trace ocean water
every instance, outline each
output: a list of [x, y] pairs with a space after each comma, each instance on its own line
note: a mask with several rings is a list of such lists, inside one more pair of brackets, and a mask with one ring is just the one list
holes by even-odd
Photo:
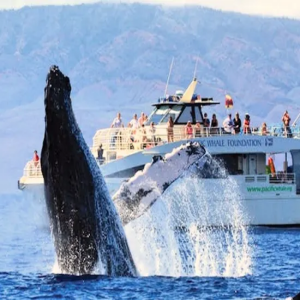
[[[251, 259], [245, 271], [239, 274], [233, 273], [210, 272], [209, 268], [204, 273], [194, 272], [178, 273], [173, 276], [170, 266], [175, 263], [171, 259], [163, 263], [159, 270], [149, 268], [139, 278], [112, 278], [105, 276], [94, 275], [86, 276], [72, 276], [56, 274], [52, 272], [55, 261], [55, 253], [43, 204], [37, 199], [30, 200], [21, 194], [15, 195], [0, 195], [0, 299], [285, 299], [300, 292], [300, 249], [300, 229], [247, 228], [248, 237], [247, 242], [248, 251]], [[217, 264], [222, 266], [225, 255], [214, 258], [220, 260]], [[137, 238], [137, 243], [143, 243], [142, 239]], [[238, 248], [231, 248], [235, 251], [243, 251]], [[188, 274], [182, 277], [177, 274]], [[217, 242], [210, 239], [210, 243]], [[163, 277], [159, 274], [168, 274]], [[133, 239], [132, 235], [129, 240]], [[130, 230], [126, 232], [130, 234]]]

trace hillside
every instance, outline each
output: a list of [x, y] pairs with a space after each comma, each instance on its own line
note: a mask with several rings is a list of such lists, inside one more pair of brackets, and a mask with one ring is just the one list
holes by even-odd
[[[202, 83], [199, 89], [200, 94], [204, 96], [213, 96], [222, 103], [226, 92], [230, 93], [234, 99], [235, 108], [242, 116], [246, 111], [251, 113], [252, 121], [258, 125], [264, 120], [271, 122], [278, 121], [286, 107], [294, 118], [300, 110], [298, 105], [300, 57], [300, 22], [294, 20], [256, 17], [233, 13], [226, 13], [205, 8], [188, 6], [170, 8], [137, 4], [93, 4], [74, 6], [28, 7], [19, 10], [0, 11], [0, 137], [1, 141], [0, 156], [1, 169], [0, 178], [0, 191], [10, 191], [16, 188], [16, 181], [21, 175], [25, 162], [31, 158], [34, 149], [40, 150], [43, 136], [43, 92], [46, 74], [50, 65], [55, 64], [59, 65], [62, 71], [70, 76], [73, 89], [74, 106], [78, 121], [89, 144], [97, 128], [109, 125], [118, 109], [122, 112], [126, 121], [136, 112], [143, 110], [150, 112], [150, 104], [163, 94], [171, 60], [174, 55], [175, 62], [170, 82], [170, 93], [177, 88], [185, 88], [192, 78], [196, 62], [198, 58], [198, 77]], [[222, 104], [216, 111], [221, 121], [227, 112]]]

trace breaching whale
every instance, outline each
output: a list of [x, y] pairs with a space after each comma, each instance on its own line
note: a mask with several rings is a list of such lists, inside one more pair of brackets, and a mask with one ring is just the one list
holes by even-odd
[[143, 170], [138, 172], [130, 179], [126, 182], [123, 182], [119, 189], [113, 197], [113, 199], [124, 226], [125, 225], [139, 217], [149, 209], [166, 191], [176, 180], [185, 176], [204, 178], [220, 177], [224, 175], [219, 170], [220, 165], [218, 161], [212, 158], [205, 148], [197, 142], [189, 142], [176, 148], [170, 153], [163, 158], [160, 156], [156, 156], [151, 163], [146, 164]]
[[41, 155], [41, 166], [44, 179], [46, 205], [50, 219], [51, 230], [53, 238], [59, 267], [63, 273], [74, 274], [90, 274], [98, 264], [104, 269], [104, 273], [110, 276], [136, 276], [137, 272], [126, 238], [123, 227], [114, 205], [109, 195], [107, 187], [101, 172], [84, 139], [75, 118], [72, 108], [70, 95], [71, 91], [71, 86], [69, 78], [63, 75], [57, 66], [52, 66], [47, 76], [44, 101], [45, 107], [45, 132]]

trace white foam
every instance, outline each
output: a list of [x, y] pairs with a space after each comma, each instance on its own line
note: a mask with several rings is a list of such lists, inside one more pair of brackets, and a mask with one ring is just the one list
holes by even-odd
[[[245, 224], [247, 218], [239, 199], [239, 187], [233, 179], [215, 179], [215, 187], [210, 179], [205, 180], [181, 178], [156, 202], [148, 212], [138, 219], [128, 224], [125, 228], [131, 250], [140, 274], [144, 276], [156, 275], [167, 276], [223, 276], [237, 277], [251, 274], [252, 255], [251, 244]], [[181, 226], [185, 229], [181, 231], [175, 229]]]

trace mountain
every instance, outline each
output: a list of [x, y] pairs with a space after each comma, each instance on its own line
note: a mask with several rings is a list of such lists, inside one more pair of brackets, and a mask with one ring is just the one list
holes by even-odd
[[46, 75], [50, 65], [57, 64], [65, 74], [69, 75], [72, 83], [72, 95], [76, 116], [89, 145], [97, 128], [109, 126], [117, 111], [121, 111], [126, 122], [130, 120], [132, 114], [143, 111], [150, 113], [151, 108], [150, 104], [163, 94], [172, 56], [175, 60], [170, 80], [169, 92], [186, 88], [193, 76], [196, 62], [198, 60], [197, 75], [202, 84], [199, 89], [201, 96], [213, 96], [223, 104], [208, 111], [209, 115], [216, 111], [218, 118], [222, 121], [226, 113], [223, 103], [225, 94], [229, 93], [234, 99], [234, 111], [238, 110], [242, 116], [246, 111], [251, 114], [252, 123], [258, 125], [264, 120], [268, 122], [280, 121], [282, 113], [285, 109], [289, 109], [293, 119], [298, 113], [298, 96], [300, 89], [299, 77], [300, 61], [300, 21], [281, 18], [266, 18], [223, 12], [196, 6], [168, 7], [154, 5], [97, 3], [91, 5], [28, 7], [18, 10], [0, 11], [0, 138], [1, 142], [0, 155], [1, 170], [0, 177], [0, 191], [10, 191], [16, 188], [16, 181], [22, 174], [22, 170], [26, 162], [31, 159], [34, 149], [40, 151], [43, 137], [43, 91]]

